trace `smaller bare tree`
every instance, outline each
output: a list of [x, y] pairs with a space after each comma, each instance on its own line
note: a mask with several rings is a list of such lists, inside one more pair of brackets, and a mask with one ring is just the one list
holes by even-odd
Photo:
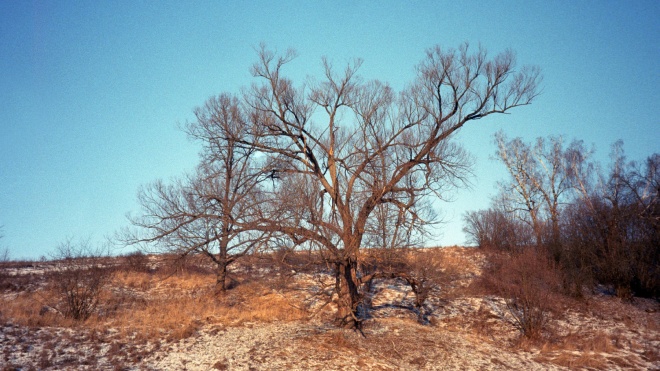
[[[10, 252], [8, 247], [4, 246], [5, 247], [0, 247], [0, 262], [6, 262], [10, 260]], [[2, 230], [4, 226], [0, 226], [0, 240], [5, 237], [2, 231]]]
[[[4, 290], [6, 288], [14, 287], [11, 282], [9, 274], [3, 270], [0, 270], [0, 289]], [[0, 247], [0, 264], [10, 261], [10, 253], [8, 247]], [[3, 226], [0, 226], [0, 241], [4, 236], [2, 230]]]
[[533, 243], [533, 233], [527, 224], [522, 222], [495, 205], [486, 210], [471, 211], [464, 214], [464, 226], [463, 230], [466, 234], [468, 244], [476, 245], [481, 248], [512, 252], [519, 251]]
[[256, 159], [254, 148], [238, 143], [246, 133], [246, 118], [237, 99], [228, 95], [209, 98], [204, 106], [195, 109], [196, 120], [186, 126], [185, 130], [190, 137], [202, 143], [201, 161], [195, 174], [170, 184], [158, 181], [141, 189], [137, 198], [144, 211], [140, 217], [128, 217], [137, 230], [126, 230], [121, 239], [128, 244], [157, 244], [164, 251], [176, 254], [181, 259], [196, 254], [208, 257], [217, 267], [216, 285], [220, 292], [227, 289], [228, 267], [241, 257], [253, 251], [264, 242], [268, 234], [251, 228], [249, 223], [259, 216], [259, 209], [262, 203], [260, 185], [266, 178]]
[[562, 207], [573, 200], [576, 189], [580, 187], [580, 183], [576, 181], [575, 166], [578, 162], [585, 163], [590, 154], [584, 147], [582, 141], [574, 141], [567, 146], [562, 137], [538, 138], [533, 145], [526, 143], [520, 138], [509, 139], [500, 131], [495, 137], [498, 158], [503, 162], [511, 176], [511, 180], [500, 184], [502, 205], [513, 215], [518, 215], [520, 219], [528, 223], [535, 233], [537, 247], [542, 245], [557, 263], [561, 260], [561, 227], [560, 220]]
[[10, 252], [7, 246], [4, 247], [0, 248], [0, 262], [6, 262], [10, 260], [11, 258]]
[[359, 308], [363, 311], [370, 311], [372, 306], [373, 292], [376, 281], [383, 280], [399, 280], [409, 286], [415, 297], [412, 308], [418, 316], [418, 321], [423, 324], [429, 324], [429, 316], [432, 312], [430, 307], [425, 304], [434, 291], [438, 289], [440, 285], [446, 283], [449, 278], [440, 255], [434, 254], [431, 250], [408, 248], [395, 248], [387, 249], [381, 248], [369, 250], [362, 259], [361, 269], [365, 286], [365, 292]]

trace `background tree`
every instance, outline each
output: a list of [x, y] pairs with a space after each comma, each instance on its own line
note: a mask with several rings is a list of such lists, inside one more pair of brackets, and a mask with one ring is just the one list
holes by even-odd
[[627, 162], [623, 148], [623, 143], [619, 141], [613, 145], [611, 157], [612, 161], [607, 175], [592, 172], [580, 175], [580, 183], [594, 185], [584, 190], [566, 215], [564, 232], [567, 246], [566, 251], [572, 255], [583, 256], [589, 263], [582, 266], [597, 282], [613, 286], [620, 297], [630, 297], [634, 294], [644, 296], [658, 296], [660, 292], [660, 268], [660, 251], [657, 247], [660, 241], [660, 212], [659, 208], [660, 178], [658, 171], [660, 167], [660, 157], [657, 153], [650, 156], [643, 162]]
[[518, 219], [513, 217], [495, 203], [490, 209], [466, 212], [463, 217], [464, 222], [464, 226], [463, 230], [466, 234], [468, 244], [475, 245], [482, 248], [500, 250], [498, 251], [519, 252], [534, 243], [534, 234], [529, 226]]
[[[283, 232], [297, 243], [311, 243], [323, 248], [334, 267], [339, 308], [338, 319], [350, 326], [360, 326], [358, 308], [362, 303], [363, 285], [368, 278], [357, 269], [366, 235], [381, 204], [411, 226], [423, 226], [432, 221], [421, 217], [416, 208], [422, 200], [434, 197], [443, 198], [446, 190], [462, 183], [467, 169], [464, 152], [452, 140], [455, 133], [468, 122], [530, 103], [536, 96], [540, 78], [538, 69], [526, 67], [516, 72], [514, 53], [509, 50], [488, 60], [485, 49], [472, 50], [466, 43], [457, 50], [437, 47], [428, 50], [426, 57], [418, 67], [415, 81], [397, 95], [389, 86], [379, 81], [365, 81], [356, 74], [362, 61], [354, 61], [338, 74], [328, 60], [323, 59], [324, 75], [322, 81], [298, 88], [284, 76], [284, 68], [296, 55], [291, 51], [280, 57], [262, 47], [252, 73], [262, 81], [246, 92], [245, 101], [250, 109], [245, 118], [251, 122], [250, 135], [240, 142], [248, 148], [256, 148], [266, 156], [274, 182], [269, 198], [272, 205], [260, 221], [260, 230]], [[298, 201], [292, 200], [292, 184], [302, 184], [308, 189]]]
[[[0, 262], [5, 262], [10, 260], [10, 253], [8, 247], [4, 246], [6, 247], [0, 247]], [[4, 236], [2, 229], [5, 227], [0, 225], [0, 239], [1, 241]]]
[[499, 182], [500, 196], [498, 200], [503, 208], [508, 214], [529, 225], [534, 234], [536, 244], [541, 245], [543, 226], [540, 213], [542, 204], [540, 199], [540, 195], [529, 174], [534, 166], [534, 159], [530, 147], [519, 138], [508, 141], [503, 133], [499, 132], [496, 136], [496, 143], [498, 147], [496, 155], [504, 164], [512, 178], [509, 182]]
[[141, 216], [131, 218], [132, 224], [138, 228], [125, 234], [124, 239], [128, 244], [156, 243], [166, 251], [185, 257], [192, 254], [202, 254], [213, 261], [217, 268], [217, 288], [223, 292], [227, 287], [227, 269], [230, 264], [259, 246], [266, 235], [249, 227], [250, 222], [259, 216], [259, 208], [263, 200], [261, 194], [261, 184], [265, 178], [261, 171], [255, 149], [244, 145], [236, 145], [246, 133], [248, 124], [239, 101], [234, 97], [222, 95], [208, 99], [205, 105], [195, 110], [196, 120], [184, 128], [190, 137], [201, 142], [203, 146], [200, 163], [195, 174], [169, 184], [159, 181], [140, 189], [138, 199], [143, 209]]
[[574, 141], [567, 147], [561, 137], [537, 138], [534, 145], [523, 142], [519, 137], [509, 141], [501, 131], [494, 136], [498, 149], [496, 153], [498, 158], [506, 167], [510, 176], [510, 181], [500, 183], [501, 191], [499, 200], [505, 209], [511, 214], [528, 223], [534, 232], [537, 246], [543, 246], [555, 261], [559, 262], [561, 254], [561, 232], [560, 219], [562, 206], [572, 201], [575, 195], [576, 179], [574, 162], [578, 160], [585, 162], [590, 153], [585, 151], [582, 141]]
[[[491, 209], [466, 214], [466, 233], [481, 246], [511, 246], [511, 241], [507, 237], [515, 219], [523, 220], [534, 231], [536, 246], [541, 246], [561, 271], [565, 290], [572, 295], [580, 296], [584, 287], [592, 286], [597, 283], [613, 287], [619, 296], [628, 298], [634, 295], [657, 296], [660, 291], [657, 283], [660, 279], [660, 252], [657, 248], [660, 237], [660, 229], [658, 205], [660, 156], [653, 154], [643, 163], [626, 160], [622, 141], [612, 146], [611, 163], [606, 171], [601, 171], [598, 164], [590, 160], [593, 151], [586, 149], [581, 141], [573, 141], [567, 148], [559, 138], [538, 139], [533, 147], [519, 139], [508, 140], [501, 132], [496, 137], [498, 155], [509, 171], [510, 179], [502, 184], [502, 192]], [[505, 212], [501, 214], [497, 210], [501, 206]]]

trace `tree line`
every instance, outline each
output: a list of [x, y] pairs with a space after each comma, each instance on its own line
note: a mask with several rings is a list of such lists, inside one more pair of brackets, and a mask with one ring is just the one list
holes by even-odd
[[617, 295], [624, 298], [635, 296], [659, 297], [660, 290], [660, 154], [654, 153], [641, 162], [627, 160], [621, 140], [612, 145], [609, 165], [604, 167], [593, 159], [593, 150], [586, 147], [583, 141], [575, 140], [568, 144], [562, 137], [538, 138], [534, 143], [528, 143], [519, 138], [509, 139], [501, 132], [494, 137], [497, 145], [496, 158], [504, 164], [508, 172], [509, 178], [499, 183], [500, 191], [488, 209], [468, 212], [464, 215], [465, 231], [472, 243], [482, 247], [518, 254], [525, 250], [534, 249], [545, 256], [560, 271], [565, 292], [575, 296], [582, 296], [584, 288], [594, 288], [599, 285], [612, 288]]

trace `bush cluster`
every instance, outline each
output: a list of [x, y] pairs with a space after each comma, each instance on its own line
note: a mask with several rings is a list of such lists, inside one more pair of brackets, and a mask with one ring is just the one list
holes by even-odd
[[[585, 289], [592, 289], [599, 285], [610, 288], [620, 297], [629, 299], [635, 296], [656, 298], [660, 296], [660, 199], [660, 155], [654, 154], [643, 163], [625, 162], [620, 142], [614, 146], [613, 162], [607, 175], [592, 173], [587, 174], [578, 172], [574, 163], [562, 164], [569, 152], [559, 152], [557, 166], [567, 173], [562, 178], [570, 187], [565, 185], [563, 189], [541, 181], [516, 184], [521, 189], [529, 192], [528, 198], [519, 197], [516, 204], [502, 196], [487, 210], [468, 212], [464, 217], [465, 225], [464, 229], [469, 238], [469, 242], [483, 248], [506, 252], [520, 252], [527, 249], [536, 249], [544, 252], [560, 272], [565, 293], [580, 297]], [[558, 190], [562, 190], [564, 198], [558, 198], [554, 209], [550, 210], [547, 205], [539, 206], [534, 204], [534, 194], [557, 194]], [[533, 175], [543, 178], [533, 171], [535, 165], [526, 164], [533, 169], [520, 175], [519, 179]], [[529, 210], [522, 209], [515, 205], [529, 205]]]

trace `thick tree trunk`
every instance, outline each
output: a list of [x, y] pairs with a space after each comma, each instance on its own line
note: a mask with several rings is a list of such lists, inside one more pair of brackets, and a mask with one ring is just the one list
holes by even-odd
[[226, 285], [227, 269], [227, 265], [225, 262], [221, 262], [217, 264], [216, 279], [216, 290], [220, 292], [225, 292], [227, 288]]
[[[226, 281], [227, 275], [227, 267], [230, 262], [227, 252], [228, 238], [228, 234], [224, 234], [220, 242], [218, 259], [216, 261], [217, 265], [216, 282], [216, 290], [220, 292], [225, 292], [227, 289]], [[227, 230], [226, 225], [223, 230]]]
[[551, 219], [552, 226], [551, 235], [549, 243], [549, 250], [551, 257], [555, 263], [559, 264], [561, 263], [562, 251], [561, 237], [560, 232], [558, 216], [554, 214]]
[[360, 329], [362, 319], [358, 309], [359, 309], [361, 298], [359, 291], [359, 282], [357, 276], [357, 262], [353, 259], [348, 259], [336, 264], [336, 291], [338, 295], [338, 306], [337, 319], [341, 327]]

